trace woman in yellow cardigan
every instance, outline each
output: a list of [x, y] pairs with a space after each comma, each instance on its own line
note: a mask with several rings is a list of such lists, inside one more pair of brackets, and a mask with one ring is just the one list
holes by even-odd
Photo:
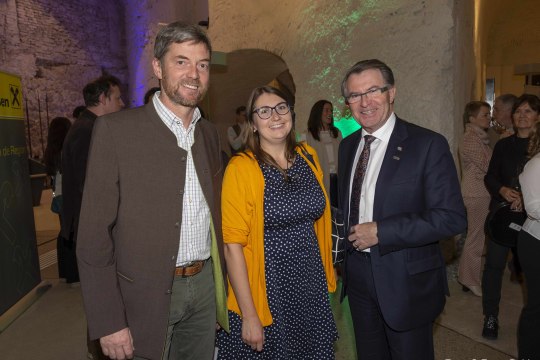
[[230, 284], [228, 302], [230, 325], [230, 334], [221, 331], [218, 335], [218, 359], [308, 359], [334, 359], [333, 344], [338, 337], [327, 293], [335, 291], [336, 284], [332, 265], [330, 215], [329, 202], [322, 183], [322, 173], [315, 150], [304, 144], [298, 144], [295, 139], [292, 108], [280, 90], [266, 86], [254, 89], [248, 103], [248, 124], [245, 136], [246, 150], [231, 159], [225, 173], [222, 194], [223, 230], [225, 253]]

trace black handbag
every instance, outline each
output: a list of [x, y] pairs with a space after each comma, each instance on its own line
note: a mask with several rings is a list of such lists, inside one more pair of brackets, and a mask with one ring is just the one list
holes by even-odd
[[342, 211], [338, 208], [331, 206], [332, 238], [332, 259], [334, 265], [341, 263], [344, 259], [345, 255], [345, 226]]
[[62, 208], [63, 202], [62, 195], [57, 195], [52, 198], [51, 207], [51, 211], [54, 213], [59, 214], [62, 212]]
[[502, 246], [509, 247], [516, 247], [518, 236], [522, 226], [527, 218], [526, 211], [517, 211], [511, 210], [511, 204], [507, 202], [501, 202], [494, 208], [488, 214], [485, 225], [485, 231], [492, 241]]

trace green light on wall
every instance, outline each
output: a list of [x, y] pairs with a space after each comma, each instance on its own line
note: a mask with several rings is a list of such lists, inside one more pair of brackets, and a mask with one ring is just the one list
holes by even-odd
[[350, 116], [348, 117], [342, 117], [338, 119], [334, 118], [334, 125], [339, 129], [341, 133], [343, 138], [345, 138], [362, 127]]

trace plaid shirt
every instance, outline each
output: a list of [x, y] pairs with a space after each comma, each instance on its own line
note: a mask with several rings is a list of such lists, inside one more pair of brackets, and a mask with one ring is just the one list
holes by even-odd
[[177, 139], [178, 146], [187, 152], [186, 174], [183, 201], [182, 217], [177, 261], [176, 265], [181, 266], [185, 265], [193, 261], [204, 260], [210, 257], [211, 242], [210, 233], [210, 210], [204, 196], [196, 171], [193, 159], [191, 148], [194, 142], [194, 132], [196, 124], [201, 118], [200, 110], [196, 108], [191, 122], [187, 130], [183, 125], [182, 119], [178, 118], [175, 114], [163, 105], [159, 98], [160, 92], [157, 92], [153, 98], [153, 103], [158, 114], [166, 126], [170, 129]]

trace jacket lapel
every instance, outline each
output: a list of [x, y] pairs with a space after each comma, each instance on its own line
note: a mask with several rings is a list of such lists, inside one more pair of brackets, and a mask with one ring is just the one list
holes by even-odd
[[404, 151], [402, 144], [404, 140], [408, 137], [407, 129], [404, 121], [396, 117], [396, 122], [388, 144], [377, 180], [374, 202], [373, 219], [375, 221], [380, 218], [381, 207], [384, 202], [388, 191], [385, 191], [392, 181], [399, 166], [398, 166]]

